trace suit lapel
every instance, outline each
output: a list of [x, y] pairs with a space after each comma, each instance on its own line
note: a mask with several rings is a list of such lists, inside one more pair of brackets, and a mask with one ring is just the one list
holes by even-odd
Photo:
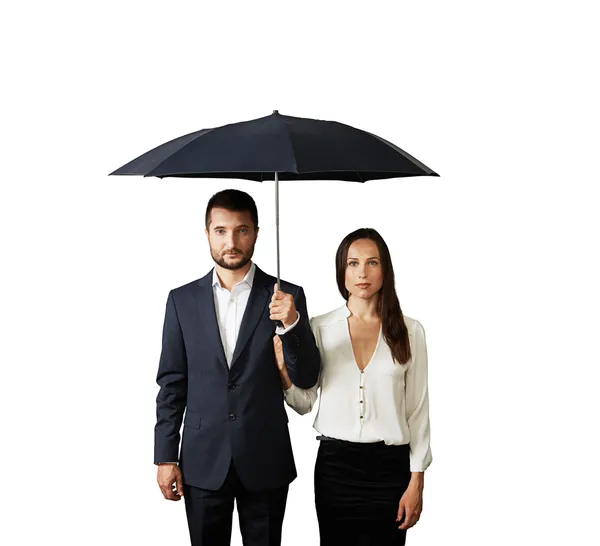
[[216, 315], [212, 285], [212, 271], [207, 275], [199, 280], [197, 284], [196, 296], [198, 308], [203, 326], [207, 335], [209, 342], [213, 344], [213, 349], [222, 365], [229, 371], [222, 343]]
[[270, 292], [268, 286], [268, 276], [261, 271], [257, 266], [251, 292], [242, 320], [238, 337], [232, 360], [232, 367], [242, 352], [263, 316], [265, 308], [270, 299]]

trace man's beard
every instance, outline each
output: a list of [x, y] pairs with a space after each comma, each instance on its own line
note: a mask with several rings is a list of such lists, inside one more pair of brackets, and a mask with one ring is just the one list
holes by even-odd
[[225, 261], [225, 258], [220, 252], [210, 248], [212, 258], [216, 264], [225, 269], [232, 270], [237, 270], [243, 268], [251, 259], [253, 255], [254, 247], [252, 247], [246, 255], [238, 249], [229, 249], [225, 254], [233, 252], [237, 254], [236, 259], [241, 256], [242, 260], [231, 263]]

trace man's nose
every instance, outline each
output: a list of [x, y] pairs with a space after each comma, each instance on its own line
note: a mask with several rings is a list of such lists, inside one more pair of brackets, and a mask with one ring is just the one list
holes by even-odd
[[226, 247], [227, 249], [231, 249], [235, 247], [236, 239], [236, 238], [235, 234], [231, 233], [230, 233], [225, 236], [225, 241]]

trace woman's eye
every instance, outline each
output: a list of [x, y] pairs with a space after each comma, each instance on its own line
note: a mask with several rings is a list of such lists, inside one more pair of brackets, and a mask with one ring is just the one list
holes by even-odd
[[370, 263], [370, 265], [377, 266], [378, 264], [378, 262], [376, 261], [372, 261], [368, 263]]
[[352, 266], [357, 265], [358, 262], [354, 261], [352, 261], [347, 265]]

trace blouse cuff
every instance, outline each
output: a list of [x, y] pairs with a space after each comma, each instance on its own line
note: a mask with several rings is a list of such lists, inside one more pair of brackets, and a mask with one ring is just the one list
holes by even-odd
[[294, 393], [297, 389], [296, 385], [293, 382], [290, 387], [287, 389], [283, 389], [284, 395], [286, 396], [291, 395], [295, 394]]
[[422, 458], [413, 458], [411, 455], [410, 462], [410, 472], [423, 472], [431, 465], [432, 459], [431, 452], [429, 452], [424, 459]]

